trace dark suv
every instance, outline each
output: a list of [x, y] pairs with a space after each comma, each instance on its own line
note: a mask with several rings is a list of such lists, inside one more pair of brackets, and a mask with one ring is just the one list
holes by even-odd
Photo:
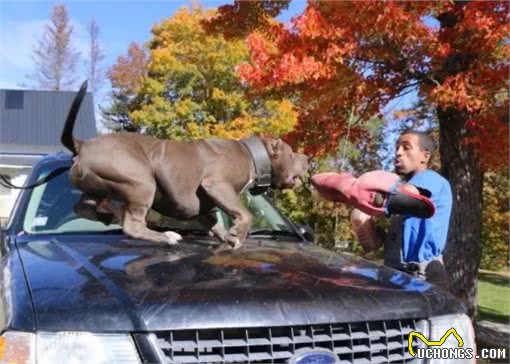
[[[466, 343], [472, 345], [473, 338], [470, 321], [457, 301], [428, 284], [403, 273], [360, 259], [333, 253], [314, 245], [263, 196], [244, 195], [244, 200], [254, 216], [254, 224], [248, 240], [237, 250], [223, 248], [194, 222], [183, 222], [156, 217], [151, 228], [178, 231], [184, 238], [179, 245], [171, 246], [126, 238], [119, 225], [107, 225], [79, 217], [72, 209], [82, 194], [71, 186], [66, 172], [49, 182], [20, 194], [6, 228], [2, 231], [0, 313], [2, 335], [0, 339], [0, 362], [37, 363], [290, 363], [302, 364], [406, 362], [417, 361], [409, 352], [408, 335], [415, 330], [426, 336], [455, 327]], [[71, 165], [70, 155], [58, 154], [45, 158], [35, 166], [27, 183], [32, 183], [57, 169]], [[228, 229], [230, 220], [219, 210], [218, 216]]]

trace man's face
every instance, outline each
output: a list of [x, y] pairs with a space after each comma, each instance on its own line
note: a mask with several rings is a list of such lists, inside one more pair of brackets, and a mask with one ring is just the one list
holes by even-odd
[[419, 135], [411, 134], [404, 134], [399, 137], [396, 146], [396, 157], [395, 161], [396, 173], [400, 175], [411, 176], [422, 170], [426, 169], [430, 158], [430, 152], [425, 150], [421, 150]]

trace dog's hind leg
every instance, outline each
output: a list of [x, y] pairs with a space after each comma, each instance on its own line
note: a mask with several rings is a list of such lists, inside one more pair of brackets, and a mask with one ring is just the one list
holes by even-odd
[[142, 239], [157, 242], [167, 243], [170, 245], [176, 245], [182, 238], [179, 234], [171, 231], [169, 231], [162, 233], [147, 228], [146, 223], [146, 217], [150, 207], [131, 202], [126, 204], [124, 212], [123, 230], [125, 234], [136, 239]]
[[133, 238], [165, 243], [172, 245], [177, 244], [178, 240], [183, 239], [180, 235], [174, 232], [169, 231], [164, 233], [152, 230], [147, 227], [147, 215], [149, 210], [152, 206], [156, 192], [156, 183], [150, 180], [150, 176], [137, 175], [135, 176], [130, 176], [130, 180], [120, 185], [117, 183], [117, 193], [119, 194], [120, 200], [124, 201], [123, 221], [122, 224], [124, 233]]

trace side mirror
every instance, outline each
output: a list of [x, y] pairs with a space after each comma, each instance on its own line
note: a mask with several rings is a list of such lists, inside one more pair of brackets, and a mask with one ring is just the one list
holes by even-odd
[[313, 230], [310, 226], [303, 224], [298, 224], [296, 225], [299, 233], [307, 240], [311, 242], [315, 242], [315, 235]]

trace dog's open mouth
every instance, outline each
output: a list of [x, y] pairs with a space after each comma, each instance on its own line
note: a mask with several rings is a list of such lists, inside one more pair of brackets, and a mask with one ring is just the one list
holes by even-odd
[[292, 175], [288, 177], [286, 181], [286, 187], [289, 188], [295, 188], [301, 186], [303, 183], [303, 176], [296, 175]]

